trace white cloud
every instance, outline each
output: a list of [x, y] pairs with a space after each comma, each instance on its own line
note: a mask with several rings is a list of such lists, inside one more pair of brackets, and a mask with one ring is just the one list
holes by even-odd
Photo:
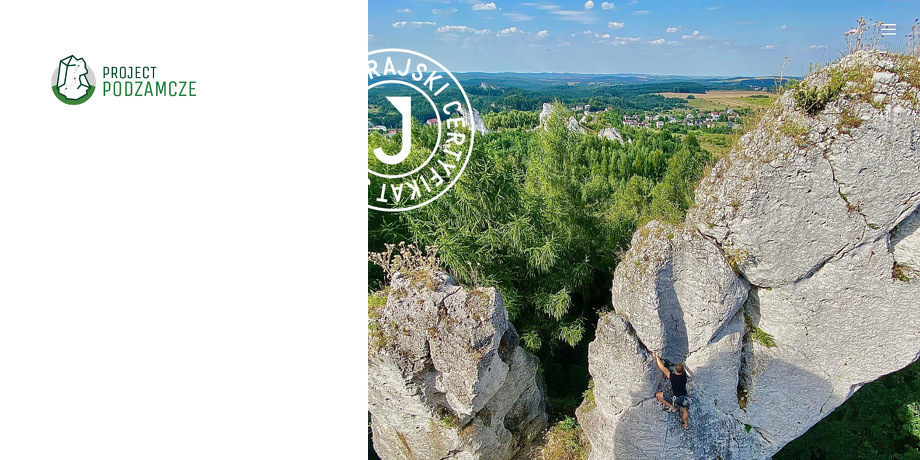
[[679, 27], [669, 27], [666, 29], [666, 33], [674, 33], [678, 31], [679, 29]]
[[434, 9], [433, 8], [432, 13], [436, 15], [447, 15], [455, 13], [458, 11], [456, 8], [447, 8], [445, 9]]
[[375, 36], [374, 34], [368, 34], [368, 40], [372, 40], [376, 37]]
[[702, 40], [706, 38], [705, 36], [701, 35], [699, 31], [698, 30], [694, 30], [691, 34], [682, 36], [683, 39], [687, 39]]
[[785, 29], [788, 27], [784, 24], [779, 27], [781, 29]]
[[534, 19], [534, 17], [525, 14], [513, 12], [503, 13], [503, 16], [508, 17], [510, 20], [518, 22], [529, 21]]
[[491, 30], [487, 29], [477, 29], [464, 25], [447, 25], [439, 27], [436, 31], [440, 33], [469, 33], [479, 35], [487, 35], [491, 34]]
[[494, 2], [491, 2], [487, 3], [477, 3], [472, 6], [472, 10], [475, 11], [487, 11], [496, 10], [497, 8], [496, 4]]
[[587, 9], [593, 9], [595, 5], [595, 4], [592, 0], [588, 0], [584, 5], [584, 8]]
[[623, 37], [615, 36], [610, 44], [617, 46], [624, 45], [641, 41], [641, 38], [637, 37]]
[[397, 13], [412, 13], [412, 10], [408, 8], [404, 8], [397, 10]]
[[601, 7], [604, 10], [608, 10], [613, 9], [615, 8], [615, 4], [611, 2], [602, 2]]
[[608, 22], [608, 24], [607, 24], [609, 28], [618, 29], [624, 28], [626, 23], [613, 21], [614, 22]]
[[391, 27], [396, 28], [404, 27], [410, 25], [414, 27], [425, 26], [433, 26], [438, 25], [434, 22], [426, 21], [415, 21], [411, 22], [405, 21], [398, 21], [400, 22], [393, 23]]
[[496, 33], [497, 38], [498, 37], [504, 37], [508, 36], [521, 34], [526, 33], [522, 30], [518, 29], [519, 28], [512, 26], [514, 27], [507, 28], [500, 31]]
[[827, 45], [825, 45], [813, 44], [809, 46], [809, 49], [826, 49], [827, 47]]
[[638, 10], [634, 12], [633, 15], [638, 15], [640, 16], [649, 14], [649, 11], [647, 10]]
[[666, 43], [665, 39], [661, 38], [654, 40], [648, 42], [649, 44], [656, 45], [661, 45]]
[[773, 45], [766, 45], [760, 48], [761, 49], [766, 50], [770, 50], [775, 49], [775, 46]]
[[560, 9], [560, 6], [552, 3], [541, 3], [529, 2], [527, 3], [522, 3], [521, 5], [532, 7], [542, 10], [547, 10], [552, 11]]
[[631, 0], [627, 5], [627, 6], [631, 6], [636, 4], [640, 2], [637, 0]]
[[546, 38], [550, 36], [548, 30], [542, 30], [537, 33], [537, 38]]
[[563, 10], [552, 10], [551, 13], [562, 20], [568, 20], [577, 21], [583, 24], [590, 24], [596, 22], [597, 18], [593, 16], [593, 14], [584, 10], [579, 11]]
[[605, 39], [609, 39], [611, 37], [610, 34], [606, 34], [606, 33], [599, 37]]
[[718, 10], [722, 8], [718, 6], [714, 6], [712, 7], [708, 7], [705, 9], [710, 10]]
[[667, 44], [670, 45], [675, 46], [680, 44], [680, 42], [674, 41], [668, 41]]
[[594, 33], [592, 30], [589, 29], [581, 32], [581, 33], [585, 35], [590, 35]]

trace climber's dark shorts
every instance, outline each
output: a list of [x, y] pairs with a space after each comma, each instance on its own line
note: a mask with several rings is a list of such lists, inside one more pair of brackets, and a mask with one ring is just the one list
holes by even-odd
[[682, 396], [675, 396], [672, 400], [673, 404], [677, 407], [681, 407], [688, 408], [690, 407], [690, 399], [688, 395]]

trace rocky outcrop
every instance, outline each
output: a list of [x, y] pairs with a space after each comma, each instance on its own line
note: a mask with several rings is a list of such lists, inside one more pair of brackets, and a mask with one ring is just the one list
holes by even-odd
[[915, 213], [903, 220], [893, 232], [890, 242], [892, 255], [896, 263], [904, 269], [912, 271], [912, 276], [920, 271], [920, 213]]
[[539, 116], [540, 127], [545, 127], [545, 123], [548, 118], [553, 112], [553, 103], [543, 103], [542, 109]]
[[574, 116], [570, 116], [566, 124], [566, 127], [569, 131], [576, 132], [583, 134], [585, 134], [588, 132], [584, 128], [580, 126], [579, 122], [576, 120]]
[[615, 140], [623, 143], [624, 139], [619, 131], [612, 127], [610, 127], [601, 129], [598, 135], [599, 138], [605, 138], [611, 140]]
[[[786, 91], [753, 131], [743, 136], [736, 150], [714, 167], [696, 191], [696, 204], [681, 226], [652, 222], [638, 231], [614, 275], [612, 312], [601, 318], [588, 358], [595, 389], [576, 413], [592, 445], [591, 459], [695, 458], [766, 459], [832, 411], [866, 383], [911, 364], [920, 354], [920, 286], [916, 271], [920, 263], [920, 89], [920, 61], [879, 52], [859, 52], [806, 78], [800, 88]], [[685, 362], [690, 374], [690, 431], [681, 430], [676, 415], [663, 411], [653, 396], [656, 389], [669, 387], [654, 367], [651, 350], [672, 363]]]
[[467, 289], [457, 285], [449, 275], [439, 272], [418, 271], [405, 275], [394, 275], [386, 305], [372, 312], [368, 356], [368, 400], [372, 421], [374, 448], [382, 459], [501, 459], [524, 458], [528, 453], [531, 442], [545, 426], [547, 418], [544, 386], [537, 371], [538, 360], [518, 346], [519, 337], [508, 319], [501, 295], [492, 288]]
[[[546, 129], [546, 121], [553, 113], [553, 111], [559, 109], [554, 109], [554, 105], [551, 103], [544, 103], [539, 117], [540, 123], [539, 128]], [[579, 123], [574, 116], [570, 116], [565, 123], [566, 128], [570, 131], [586, 134], [587, 132]]]
[[471, 108], [472, 112], [470, 115], [464, 106], [461, 106], [458, 110], [461, 116], [467, 120], [467, 126], [481, 134], [487, 134], [489, 132], [477, 109]]

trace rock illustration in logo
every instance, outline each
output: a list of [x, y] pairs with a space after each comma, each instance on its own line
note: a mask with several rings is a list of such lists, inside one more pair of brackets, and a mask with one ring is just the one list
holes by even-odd
[[83, 58], [77, 58], [73, 55], [60, 60], [59, 65], [52, 78], [52, 89], [57, 98], [66, 104], [75, 105], [83, 103], [90, 98], [94, 91], [95, 87], [95, 77]]

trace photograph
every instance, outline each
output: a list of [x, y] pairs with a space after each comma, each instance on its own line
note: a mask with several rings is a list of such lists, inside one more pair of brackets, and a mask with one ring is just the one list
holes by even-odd
[[368, 458], [387, 460], [920, 459], [920, 129], [920, 0], [832, 1], [645, 0], [593, 1], [369, 0], [367, 22], [367, 428]]

